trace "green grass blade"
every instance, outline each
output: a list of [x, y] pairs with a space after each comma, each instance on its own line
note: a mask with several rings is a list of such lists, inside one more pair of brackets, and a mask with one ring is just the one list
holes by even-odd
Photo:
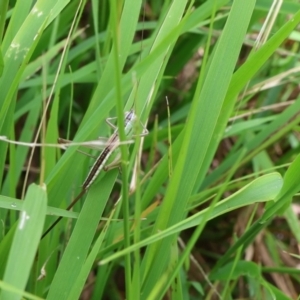
[[241, 238], [234, 244], [218, 262], [216, 268], [223, 264], [227, 260], [228, 260], [233, 253], [241, 246], [246, 247], [255, 237], [261, 230], [267, 226], [269, 222], [285, 208], [290, 203], [291, 199], [300, 189], [300, 183], [298, 179], [296, 174], [298, 174], [300, 166], [300, 156], [299, 154], [287, 171], [284, 177], [283, 185], [275, 199], [273, 204], [268, 206], [268, 209], [264, 213], [259, 220], [257, 220]]
[[[248, 26], [255, 1], [247, 1], [247, 5], [242, 1], [235, 1], [232, 8], [226, 24], [216, 48], [204, 81], [201, 92], [196, 92], [188, 120], [185, 130], [185, 135], [181, 149], [181, 154], [174, 168], [174, 174], [167, 191], [155, 226], [153, 231], [162, 230], [173, 225], [184, 217], [185, 207], [194, 187], [198, 175], [203, 165], [203, 161], [207, 153], [210, 151], [208, 147], [213, 136], [213, 132], [219, 117], [223, 103], [244, 37]], [[168, 262], [168, 256], [167, 245], [172, 241], [166, 238], [163, 242], [148, 248], [146, 254], [144, 262], [144, 276], [145, 284], [144, 289], [145, 295], [149, 294], [158, 273], [162, 273], [164, 268]], [[223, 67], [220, 71], [219, 65], [223, 63]], [[155, 260], [154, 257], [160, 257], [160, 260]], [[203, 168], [202, 173], [207, 172]]]
[[[20, 217], [13, 241], [10, 251], [3, 280], [19, 289], [24, 290], [29, 277], [30, 272], [36, 253], [42, 232], [46, 213], [47, 198], [45, 188], [35, 185], [31, 185], [25, 198], [20, 215]], [[20, 295], [15, 294], [7, 291], [2, 291], [1, 296], [2, 299], [21, 299]]]
[[[259, 202], [263, 202], [273, 200], [277, 197], [281, 189], [283, 182], [282, 177], [277, 173], [271, 173], [255, 180], [234, 194], [217, 204], [211, 212], [208, 218], [210, 220], [228, 212], [239, 208]], [[180, 232], [181, 231], [198, 225], [202, 221], [205, 214], [207, 213], [208, 209], [205, 209], [194, 215], [158, 233], [152, 235], [139, 243], [136, 244], [127, 249], [120, 251], [116, 254], [114, 254], [107, 258], [102, 260], [101, 264], [105, 264], [127, 253], [135, 250], [144, 246], [149, 245], [164, 238]]]
[[79, 275], [80, 275], [80, 271], [86, 259], [97, 227], [102, 215], [112, 188], [112, 184], [115, 180], [117, 175], [117, 171], [112, 171], [101, 181], [102, 185], [94, 185], [91, 189], [85, 202], [73, 232], [53, 280], [48, 294], [47, 299], [68, 299], [69, 294], [73, 289], [77, 289], [74, 286]]

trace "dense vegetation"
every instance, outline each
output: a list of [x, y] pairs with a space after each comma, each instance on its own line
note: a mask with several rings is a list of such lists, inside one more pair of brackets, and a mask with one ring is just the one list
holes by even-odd
[[[139, 0], [107, 1], [26, 0], [15, 1], [1, 0], [0, 5], [0, 136], [1, 194], [0, 199], [0, 276], [1, 299], [296, 299], [300, 290], [297, 249], [300, 241], [297, 196], [300, 189], [299, 124], [300, 117], [299, 78], [299, 40], [300, 5], [298, 0], [282, 1], [263, 0], [149, 1], [143, 3]], [[82, 185], [99, 152], [99, 141], [104, 148], [108, 144], [100, 137], [110, 137], [114, 130], [118, 131], [122, 143], [111, 157], [111, 162], [120, 154], [119, 170], [103, 171], [71, 211], [65, 209], [81, 190]], [[126, 136], [123, 113], [131, 109], [138, 116], [133, 125], [133, 134]], [[57, 143], [59, 137], [78, 143], [62, 150]], [[42, 233], [60, 216], [64, 218], [41, 240]], [[104, 122], [108, 117], [118, 128], [113, 130]], [[150, 134], [140, 136], [146, 126]], [[88, 152], [90, 156], [83, 155], [76, 150]], [[87, 141], [89, 147], [80, 144]]]

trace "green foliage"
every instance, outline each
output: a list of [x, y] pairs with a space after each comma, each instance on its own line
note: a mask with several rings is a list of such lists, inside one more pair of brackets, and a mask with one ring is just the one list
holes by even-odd
[[[300, 275], [295, 270], [297, 262], [295, 257], [284, 260], [282, 253], [298, 251], [294, 245], [300, 242], [296, 205], [300, 167], [298, 73], [300, 4], [295, 0], [285, 1], [281, 7], [272, 6], [272, 0], [213, 0], [189, 2], [185, 0], [143, 2], [139, 0], [109, 1], [23, 1], [0, 1], [0, 135], [16, 141], [42, 143], [41, 149], [13, 144], [3, 137], [0, 143], [1, 194], [0, 199], [0, 279], [1, 299], [111, 299], [229, 299], [233, 298], [292, 299], [300, 292]], [[123, 124], [125, 112], [132, 108], [151, 134], [142, 139], [138, 125], [132, 145], [121, 145], [121, 174], [116, 170], [103, 172], [71, 212], [65, 209], [81, 190], [81, 186], [94, 159], [76, 152], [80, 146], [70, 147], [65, 151], [44, 144], [56, 144], [59, 136], [80, 143], [113, 133], [105, 123], [107, 117], [115, 117], [121, 140], [125, 139]], [[41, 241], [42, 234], [59, 215], [65, 218]], [[95, 157], [100, 152], [94, 148], [89, 153]], [[167, 111], [166, 95], [170, 106], [170, 118]]]

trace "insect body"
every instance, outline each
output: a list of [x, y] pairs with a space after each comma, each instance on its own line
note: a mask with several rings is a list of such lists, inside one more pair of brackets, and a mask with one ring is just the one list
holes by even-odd
[[[95, 162], [91, 168], [82, 186], [82, 190], [79, 194], [71, 203], [67, 208], [67, 210], [71, 209], [76, 203], [80, 199], [93, 183], [96, 179], [101, 171], [102, 170], [106, 171], [119, 166], [120, 162], [120, 156], [118, 155], [113, 162], [108, 165], [105, 165], [108, 160], [112, 154], [120, 144], [120, 141], [118, 132], [118, 128], [115, 126], [107, 119], [107, 123], [115, 129], [114, 133], [112, 135], [108, 140], [106, 146], [97, 158]], [[127, 138], [133, 137], [132, 133], [134, 126], [135, 122], [137, 118], [133, 110], [128, 111], [130, 112], [125, 113], [125, 120], [124, 124], [125, 128], [125, 134]], [[42, 240], [52, 229], [63, 217], [59, 217], [44, 233], [42, 236]], [[143, 131], [139, 136], [144, 136], [148, 134], [148, 130], [143, 125]]]
[[[95, 162], [85, 180], [83, 184], [83, 189], [87, 190], [95, 180], [102, 169], [108, 170], [118, 165], [119, 163], [119, 157], [114, 160], [110, 165], [105, 167], [106, 162], [114, 151], [119, 145], [119, 140], [118, 129], [115, 127], [115, 131], [108, 141], [105, 148], [98, 157]], [[134, 124], [133, 124], [136, 119], [135, 113], [131, 110], [125, 114], [125, 133], [127, 137], [130, 137]], [[116, 127], [110, 123], [109, 123], [111, 126]]]

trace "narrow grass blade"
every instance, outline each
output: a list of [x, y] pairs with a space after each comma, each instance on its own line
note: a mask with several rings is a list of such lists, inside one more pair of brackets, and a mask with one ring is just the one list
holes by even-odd
[[[13, 241], [10, 251], [5, 273], [3, 281], [12, 285], [21, 290], [25, 289], [26, 285], [38, 246], [42, 232], [46, 213], [47, 198], [45, 188], [35, 185], [31, 185], [26, 195], [20, 215], [20, 217]], [[2, 290], [1, 299], [21, 299], [21, 296], [7, 291]]]
[[[245, 206], [253, 204], [257, 202], [264, 202], [274, 200], [278, 195], [281, 189], [283, 182], [281, 175], [277, 173], [272, 173], [256, 179], [234, 194], [220, 202], [215, 206], [208, 218], [210, 220], [235, 209]], [[209, 210], [206, 209], [160, 232], [156, 233], [127, 249], [120, 251], [101, 261], [101, 265], [107, 263], [127, 253], [147, 245], [151, 245], [153, 243], [171, 235], [178, 233], [183, 230], [196, 226], [203, 220], [203, 215]]]
[[300, 166], [300, 156], [299, 154], [287, 171], [283, 179], [283, 185], [279, 193], [274, 200], [274, 203], [270, 204], [267, 209], [264, 213], [244, 234], [226, 253], [217, 263], [216, 268], [224, 264], [239, 247], [243, 246], [244, 248], [248, 246], [262, 229], [265, 228], [274, 217], [282, 212], [283, 209], [290, 203], [291, 199], [300, 189], [300, 180], [299, 182], [298, 177]]
[[[177, 223], [184, 217], [186, 204], [193, 190], [197, 178], [200, 171], [204, 174], [207, 171], [203, 167], [208, 166], [208, 162], [204, 160], [207, 153], [211, 153], [209, 146], [211, 141], [214, 137], [214, 130], [218, 121], [219, 117], [222, 113], [222, 107], [230, 82], [234, 69], [250, 20], [251, 15], [254, 8], [255, 1], [235, 1], [231, 9], [228, 19], [218, 43], [206, 74], [204, 82], [201, 91], [201, 79], [198, 83], [198, 90], [196, 91], [184, 133], [184, 137], [183, 144], [181, 148], [181, 154], [176, 163], [173, 176], [168, 187], [158, 218], [154, 227], [154, 232], [163, 230]], [[157, 279], [158, 273], [162, 275], [164, 268], [169, 264], [169, 259], [168, 244], [173, 241], [169, 238], [147, 248], [146, 254], [144, 260], [144, 290], [145, 296], [149, 294]], [[221, 70], [219, 67], [222, 63], [224, 67]]]
[[58, 268], [54, 277], [48, 294], [47, 299], [67, 299], [68, 296], [72, 289], [75, 289], [74, 285], [80, 273], [80, 271], [85, 261], [98, 225], [110, 194], [112, 187], [117, 175], [117, 171], [115, 170], [107, 174], [101, 182], [102, 184], [92, 186], [81, 212], [67, 247], [61, 260]]

